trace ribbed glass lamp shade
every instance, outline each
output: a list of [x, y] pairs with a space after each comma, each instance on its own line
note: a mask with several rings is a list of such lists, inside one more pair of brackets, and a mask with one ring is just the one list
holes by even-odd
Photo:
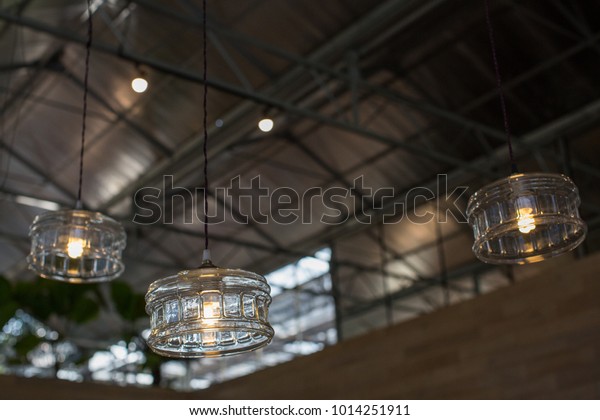
[[244, 270], [218, 268], [206, 261], [200, 268], [183, 272], [156, 281], [151, 284], [146, 295], [146, 311], [151, 318], [151, 332], [147, 341], [150, 348], [162, 356], [182, 358], [217, 357], [251, 351], [269, 344], [273, 336], [274, 332], [268, 322], [268, 309], [271, 302], [270, 287], [264, 277]]
[[126, 234], [120, 223], [100, 213], [76, 209], [47, 212], [37, 216], [30, 228], [29, 235], [31, 239], [31, 249], [28, 259], [29, 267], [42, 277], [72, 283], [92, 283], [112, 280], [120, 275], [123, 271], [122, 252], [126, 244]]
[[503, 264], [522, 264], [538, 262], [563, 254], [574, 249], [584, 240], [587, 229], [578, 212], [580, 201], [577, 188], [569, 178], [563, 175], [542, 173], [531, 173], [527, 174], [515, 174], [486, 186], [471, 196], [467, 209], [468, 220], [473, 229], [475, 240], [472, 250], [478, 258], [486, 263]]

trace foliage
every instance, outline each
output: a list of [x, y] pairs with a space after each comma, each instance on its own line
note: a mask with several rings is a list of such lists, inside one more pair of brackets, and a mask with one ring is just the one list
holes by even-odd
[[142, 294], [135, 293], [127, 283], [123, 281], [115, 281], [111, 283], [111, 297], [116, 310], [123, 319], [127, 321], [133, 322], [138, 319], [146, 316], [145, 309], [145, 302], [144, 295]]
[[12, 288], [10, 283], [4, 278], [0, 276], [0, 326], [5, 325], [19, 307], [17, 303], [13, 301], [12, 294]]
[[97, 318], [101, 310], [114, 307], [118, 314], [127, 322], [133, 322], [138, 319], [146, 316], [144, 308], [144, 294], [136, 293], [125, 281], [115, 281], [110, 284], [110, 297], [112, 305], [107, 302], [104, 296], [100, 291], [98, 284], [91, 284], [77, 285], [42, 279], [26, 282], [18, 282], [12, 283], [0, 276], [0, 326], [5, 324], [19, 308], [24, 310], [39, 320], [45, 322], [53, 315], [78, 324], [84, 324]]
[[[102, 310], [115, 310], [124, 321], [124, 325], [129, 325], [128, 330], [122, 333], [127, 336], [122, 338], [128, 341], [135, 335], [133, 323], [137, 320], [146, 316], [144, 306], [144, 295], [136, 292], [124, 281], [115, 281], [109, 284], [109, 293], [103, 294], [98, 284], [75, 285], [39, 278], [33, 281], [25, 281], [11, 282], [0, 276], [0, 329], [21, 309], [39, 321], [46, 324], [52, 324], [51, 318], [57, 318], [69, 324], [81, 325], [97, 319]], [[12, 355], [6, 360], [10, 363], [15, 364], [27, 363], [27, 354], [36, 348], [44, 339], [38, 336], [32, 331], [27, 330], [20, 336], [11, 339], [4, 344], [10, 346]], [[147, 364], [150, 369], [158, 362], [149, 355]], [[86, 356], [81, 354], [78, 363], [86, 362], [90, 354]], [[68, 339], [63, 333], [62, 339]]]

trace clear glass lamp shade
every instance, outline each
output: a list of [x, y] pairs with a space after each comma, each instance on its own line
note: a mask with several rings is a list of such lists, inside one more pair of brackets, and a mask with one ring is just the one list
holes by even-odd
[[268, 320], [268, 309], [271, 302], [270, 287], [264, 277], [244, 270], [219, 268], [205, 262], [200, 268], [182, 272], [156, 281], [151, 284], [146, 295], [146, 311], [151, 319], [151, 332], [147, 341], [150, 348], [162, 356], [181, 358], [216, 357], [241, 353], [257, 349], [269, 344], [274, 334]]
[[118, 277], [123, 271], [122, 252], [126, 245], [126, 234], [120, 223], [100, 213], [76, 209], [47, 212], [37, 216], [30, 228], [29, 235], [31, 239], [31, 249], [28, 259], [29, 267], [42, 277], [72, 283], [92, 283], [108, 281]]
[[542, 173], [531, 173], [527, 174], [515, 174], [486, 186], [471, 196], [467, 209], [468, 220], [473, 229], [475, 241], [473, 247], [473, 253], [483, 262], [497, 264], [519, 264], [534, 263], [558, 256], [574, 249], [585, 239], [587, 228], [577, 212], [580, 202], [577, 188], [569, 178], [563, 175]]

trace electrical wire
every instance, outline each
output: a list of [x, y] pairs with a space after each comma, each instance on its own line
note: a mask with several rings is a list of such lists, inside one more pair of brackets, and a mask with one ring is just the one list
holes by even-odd
[[512, 139], [508, 116], [506, 106], [505, 96], [498, 64], [497, 53], [493, 29], [491, 21], [490, 12], [489, 0], [484, 0], [485, 8], [486, 21], [490, 43], [491, 44], [492, 56], [496, 79], [497, 87], [499, 95], [503, 117], [504, 128], [506, 133], [511, 169], [512, 174], [517, 173], [518, 171], [514, 156], [512, 144]]
[[[439, 273], [440, 277], [440, 282], [443, 289], [444, 303], [445, 307], [446, 306], [450, 305], [450, 292], [448, 274], [444, 245], [444, 239], [443, 235], [441, 222], [439, 220], [435, 220], [436, 248], [437, 248]], [[435, 216], [439, 218], [439, 214]]]
[[203, 0], [203, 86], [204, 90], [203, 95], [203, 129], [204, 139], [203, 146], [204, 168], [204, 224], [205, 250], [209, 250], [208, 221], [208, 193], [209, 189], [208, 172], [208, 164], [207, 147], [208, 141], [207, 118], [207, 98], [208, 94], [207, 81], [207, 37], [206, 0]]
[[[12, 83], [12, 72], [7, 77], [5, 86], [3, 88], [5, 95], [0, 112], [0, 143], [6, 152], [6, 166], [4, 169], [0, 183], [0, 189], [4, 189], [9, 175], [13, 152], [17, 131], [20, 125], [22, 110], [27, 98], [31, 94], [31, 89], [27, 90], [20, 97], [15, 100], [16, 115], [15, 120], [10, 133], [7, 137], [7, 141], [5, 143], [5, 117], [8, 111], [11, 91], [9, 89]], [[17, 49], [20, 54], [21, 61], [25, 56], [21, 37], [20, 27], [16, 27], [12, 40], [10, 54], [11, 60], [11, 64], [16, 61], [17, 53]], [[0, 156], [0, 168], [2, 165], [2, 156]]]
[[79, 181], [76, 208], [78, 209], [82, 209], [82, 195], [83, 173], [84, 160], [85, 140], [87, 109], [88, 86], [89, 64], [92, 41], [93, 27], [91, 5], [91, 0], [87, 0], [87, 7], [88, 21], [87, 34], [88, 36], [86, 46], [86, 48], [84, 82], [83, 105], [82, 118], [81, 144], [80, 154]]

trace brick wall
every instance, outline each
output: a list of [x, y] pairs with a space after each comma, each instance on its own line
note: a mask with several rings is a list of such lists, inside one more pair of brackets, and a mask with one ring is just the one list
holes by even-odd
[[70, 398], [239, 399], [435, 399], [527, 398], [600, 399], [600, 253], [578, 261], [566, 260], [535, 265], [535, 270], [526, 270], [533, 276], [483, 296], [398, 325], [349, 340], [318, 353], [192, 394], [176, 393], [164, 390], [118, 387], [96, 384], [0, 376], [0, 390], [4, 399], [18, 398], [45, 399]]

